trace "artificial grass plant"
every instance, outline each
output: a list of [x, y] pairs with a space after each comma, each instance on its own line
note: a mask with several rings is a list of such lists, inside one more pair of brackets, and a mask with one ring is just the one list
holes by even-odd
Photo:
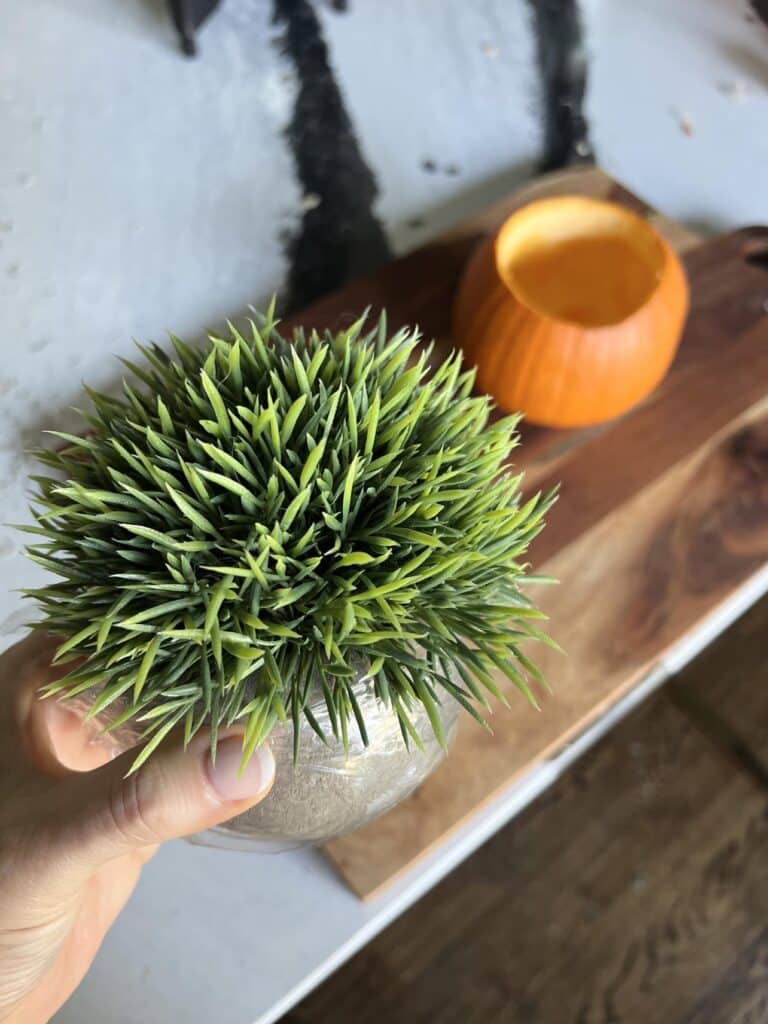
[[280, 335], [271, 311], [244, 335], [234, 328], [199, 351], [172, 336], [174, 358], [155, 345], [141, 348], [147, 365], [126, 364], [132, 376], [118, 399], [86, 389], [93, 405], [84, 437], [58, 433], [63, 449], [36, 453], [53, 474], [35, 477], [36, 542], [27, 553], [59, 579], [31, 592], [45, 613], [41, 626], [62, 639], [56, 659], [73, 667], [46, 692], [64, 697], [93, 691], [92, 715], [119, 707], [113, 727], [130, 719], [143, 723], [144, 741], [137, 767], [175, 726], [183, 726], [187, 740], [207, 724], [215, 753], [217, 730], [240, 719], [245, 724], [244, 760], [265, 740], [278, 720], [306, 718], [330, 743], [308, 704], [321, 690], [336, 741], [346, 743], [350, 727], [367, 734], [353, 686], [363, 672], [399, 722], [404, 740], [417, 739], [408, 710], [422, 703], [439, 738], [438, 701], [457, 700], [482, 722], [491, 697], [505, 699], [497, 683], [502, 674], [532, 700], [527, 677], [539, 675], [519, 646], [529, 638], [545, 639], [533, 623], [541, 616], [519, 589], [528, 568], [520, 561], [554, 495], [521, 500], [520, 477], [506, 470], [516, 440], [516, 416], [489, 422], [490, 399], [472, 395], [473, 377], [455, 353], [431, 370], [429, 349], [419, 350], [417, 332], [402, 330], [389, 337], [384, 318], [367, 333], [362, 319], [342, 333]]

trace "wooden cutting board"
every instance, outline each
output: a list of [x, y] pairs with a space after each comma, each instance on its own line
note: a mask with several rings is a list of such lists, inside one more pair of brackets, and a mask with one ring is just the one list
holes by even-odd
[[537, 649], [536, 656], [552, 687], [552, 695], [542, 695], [538, 714], [521, 699], [494, 714], [492, 737], [465, 719], [449, 758], [415, 795], [362, 830], [327, 844], [326, 854], [352, 889], [364, 899], [374, 895], [514, 783], [527, 769], [558, 752], [637, 684], [667, 650], [768, 562], [768, 228], [750, 228], [703, 243], [679, 225], [664, 218], [597, 168], [552, 175], [459, 226], [449, 235], [322, 300], [293, 320], [314, 326], [335, 326], [352, 320], [363, 307], [386, 308], [392, 326], [418, 322], [426, 336], [450, 347], [450, 307], [458, 275], [476, 241], [518, 206], [538, 196], [566, 192], [604, 196], [626, 204], [652, 220], [684, 256], [692, 289], [692, 308], [679, 354], [666, 380], [641, 406], [608, 425], [574, 432], [525, 427], [515, 463], [526, 470], [527, 489], [561, 483], [561, 496], [531, 554], [534, 567], [563, 581], [536, 593], [550, 619], [549, 630], [568, 654]]

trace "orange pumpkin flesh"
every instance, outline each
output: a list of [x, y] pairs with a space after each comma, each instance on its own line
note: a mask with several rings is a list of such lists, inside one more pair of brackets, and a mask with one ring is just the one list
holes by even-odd
[[688, 286], [679, 259], [653, 228], [628, 210], [608, 202], [581, 197], [557, 197], [530, 204], [508, 218], [496, 237], [482, 243], [464, 271], [454, 311], [454, 336], [477, 368], [477, 384], [508, 411], [522, 411], [530, 422], [555, 427], [585, 426], [612, 418], [641, 400], [662, 380], [675, 354], [688, 306]]

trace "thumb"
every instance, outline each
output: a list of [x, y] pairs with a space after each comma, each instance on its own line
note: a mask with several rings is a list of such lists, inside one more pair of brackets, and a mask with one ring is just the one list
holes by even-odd
[[241, 774], [242, 734], [228, 734], [219, 741], [215, 763], [211, 757], [209, 736], [197, 736], [185, 750], [181, 737], [173, 737], [160, 746], [136, 772], [128, 774], [135, 752], [130, 751], [92, 772], [67, 774], [51, 792], [55, 805], [52, 842], [69, 863], [88, 872], [117, 856], [216, 825], [248, 809], [266, 796], [273, 784], [275, 765], [269, 746], [258, 747]]

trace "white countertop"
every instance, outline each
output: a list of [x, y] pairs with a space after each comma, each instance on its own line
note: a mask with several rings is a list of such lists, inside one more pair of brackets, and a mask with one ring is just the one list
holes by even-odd
[[[132, 339], [162, 338], [166, 326], [190, 338], [261, 301], [280, 285], [287, 266], [279, 233], [298, 224], [302, 197], [282, 135], [296, 91], [291, 69], [272, 44], [268, 5], [229, 0], [201, 36], [202, 56], [192, 63], [178, 57], [159, 1], [27, 0], [0, 6], [0, 515], [3, 523], [26, 519], [24, 447], [38, 442], [43, 425], [66, 429], [82, 380], [106, 388], [120, 375], [111, 354], [129, 355]], [[80, 990], [56, 1018], [57, 1024], [165, 1024], [172, 1019], [191, 1024], [265, 1024], [278, 1016], [537, 794], [628, 705], [623, 706], [554, 762], [544, 764], [379, 900], [366, 906], [350, 894], [315, 851], [261, 857], [169, 844], [154, 860]], [[353, 0], [347, 15], [318, 6], [334, 66], [365, 155], [382, 190], [377, 209], [397, 252], [412, 247], [525, 179], [537, 158], [540, 143], [527, 4], [503, 1], [425, 0], [416, 9], [404, 0]], [[720, 229], [768, 219], [768, 28], [746, 21], [747, 5], [691, 0], [672, 5], [662, 0], [586, 0], [591, 79], [586, 110], [600, 163], [655, 206], [700, 228]], [[0, 525], [0, 647], [18, 635], [21, 603], [13, 588], [35, 585], [43, 574], [24, 560], [12, 530]], [[763, 573], [673, 656], [679, 661], [711, 638], [768, 584]], [[424, 158], [461, 167], [460, 176], [423, 173]], [[674, 659], [656, 670], [632, 700], [637, 700], [675, 667]]]

